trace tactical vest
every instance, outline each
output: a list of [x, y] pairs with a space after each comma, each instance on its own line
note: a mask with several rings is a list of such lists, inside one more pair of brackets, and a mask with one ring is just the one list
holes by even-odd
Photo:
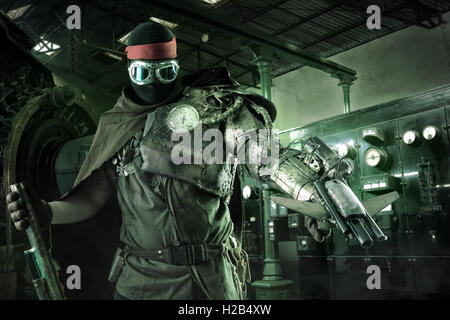
[[[232, 119], [239, 118], [239, 122], [244, 122], [248, 126], [252, 126], [251, 115], [246, 119], [239, 117], [233, 117], [237, 112], [241, 113], [245, 97], [241, 92], [213, 87], [206, 88], [186, 88], [181, 99], [173, 103], [159, 107], [148, 115], [144, 130], [137, 133], [117, 154], [112, 160], [120, 176], [134, 173], [134, 166], [138, 166], [143, 170], [153, 174], [166, 176], [182, 180], [197, 186], [201, 189], [214, 194], [222, 198], [229, 199], [232, 193], [237, 164], [236, 157], [232, 154], [226, 154], [225, 145], [229, 140], [234, 138], [225, 134], [227, 128], [241, 127], [243, 123], [235, 123]], [[203, 135], [208, 129], [214, 129], [221, 132], [223, 137], [223, 156], [221, 163], [207, 163], [203, 157], [203, 152], [213, 141], [203, 141]], [[186, 163], [177, 164], [173, 160], [174, 155], [186, 141], [190, 141], [190, 149], [183, 148], [183, 159], [191, 159]], [[270, 121], [267, 111], [257, 105], [251, 104], [256, 112], [263, 115], [264, 122]]]

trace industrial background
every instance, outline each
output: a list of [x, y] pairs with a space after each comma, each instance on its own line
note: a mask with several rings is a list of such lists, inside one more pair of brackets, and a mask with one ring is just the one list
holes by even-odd
[[[279, 110], [275, 127], [281, 131], [282, 142], [315, 134], [335, 148], [341, 156], [354, 159], [356, 169], [350, 185], [362, 200], [394, 189], [400, 193], [400, 199], [376, 218], [391, 240], [370, 250], [362, 250], [341, 238], [337, 232], [323, 244], [316, 244], [304, 229], [302, 217], [278, 207], [268, 211], [256, 182], [241, 175], [241, 186], [252, 186], [252, 195], [243, 200], [244, 224], [244, 244], [250, 255], [254, 281], [263, 279], [264, 257], [268, 247], [282, 270], [268, 291], [250, 287], [250, 298], [341, 299], [348, 298], [381, 299], [450, 297], [450, 279], [445, 272], [450, 269], [450, 253], [448, 212], [450, 179], [449, 175], [450, 65], [449, 2], [444, 0], [385, 1], [319, 0], [315, 1], [275, 0], [91, 1], [0, 1], [0, 74], [0, 153], [2, 182], [0, 208], [0, 298], [35, 299], [22, 253], [27, 247], [26, 237], [12, 228], [4, 213], [4, 191], [9, 184], [25, 180], [37, 188], [44, 199], [55, 199], [69, 188], [86, 154], [101, 113], [112, 107], [128, 79], [124, 49], [129, 32], [137, 25], [150, 19], [171, 27], [177, 37], [181, 76], [206, 68], [226, 66], [234, 78], [245, 87], [271, 98]], [[69, 290], [67, 296], [73, 299], [111, 299], [111, 291], [106, 280], [120, 225], [120, 216], [106, 207], [98, 217], [75, 225], [54, 227], [52, 252], [61, 265], [61, 281], [65, 282], [67, 265], [78, 264], [84, 270], [81, 290]], [[367, 290], [365, 269], [374, 263], [382, 268], [382, 290]], [[68, 6], [74, 4], [81, 8], [81, 30], [68, 30], [66, 23]], [[368, 5], [381, 7], [381, 29], [369, 30], [366, 25]], [[264, 227], [264, 217], [275, 224], [271, 235]]]

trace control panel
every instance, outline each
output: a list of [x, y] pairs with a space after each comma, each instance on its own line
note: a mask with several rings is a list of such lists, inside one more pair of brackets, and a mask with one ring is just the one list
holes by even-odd
[[[420, 297], [423, 290], [446, 291], [450, 296], [450, 277], [439, 277], [440, 271], [450, 268], [450, 172], [450, 153], [449, 132], [450, 110], [450, 86], [445, 86], [411, 97], [333, 117], [282, 132], [280, 139], [289, 142], [317, 135], [341, 157], [352, 159], [355, 169], [348, 183], [361, 201], [392, 191], [398, 191], [400, 198], [377, 214], [374, 219], [389, 239], [368, 249], [361, 249], [354, 241], [345, 239], [340, 232], [333, 232], [331, 237], [323, 243], [316, 243], [305, 228], [303, 215], [273, 207], [270, 216], [285, 220], [289, 230], [277, 238], [296, 243], [300, 271], [315, 273], [322, 269], [334, 281], [355, 280], [355, 270], [364, 270], [366, 265], [379, 264], [388, 275], [388, 286], [396, 293], [400, 285], [405, 294], [397, 297]], [[299, 275], [300, 286], [305, 292], [310, 282]], [[432, 265], [436, 276], [430, 278], [429, 269]], [[429, 279], [427, 283], [423, 283], [424, 278]]]

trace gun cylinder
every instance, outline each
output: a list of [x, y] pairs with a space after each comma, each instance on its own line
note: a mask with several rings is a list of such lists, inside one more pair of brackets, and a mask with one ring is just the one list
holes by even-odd
[[336, 222], [337, 225], [344, 235], [348, 235], [350, 232], [344, 220], [340, 214], [337, 210], [332, 200], [329, 196], [323, 184], [319, 181], [315, 181], [314, 184], [316, 190], [324, 201], [326, 205], [327, 210]]
[[366, 221], [377, 240], [387, 240], [387, 237], [379, 227], [377, 224], [369, 214], [367, 213], [366, 217]]
[[348, 222], [349, 227], [352, 229], [352, 233], [356, 238], [360, 245], [363, 249], [367, 249], [371, 247], [374, 243], [373, 240], [367, 231], [361, 219], [350, 219]]

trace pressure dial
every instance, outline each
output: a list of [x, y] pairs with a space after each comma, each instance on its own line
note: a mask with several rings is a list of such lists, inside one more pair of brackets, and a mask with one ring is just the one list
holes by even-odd
[[337, 146], [337, 151], [338, 155], [342, 158], [348, 157], [349, 158], [354, 159], [356, 154], [356, 151], [354, 147], [346, 143], [344, 143]]
[[258, 193], [253, 186], [245, 185], [242, 189], [242, 198], [245, 200], [254, 200], [258, 199]]
[[179, 133], [188, 132], [195, 128], [199, 122], [199, 115], [196, 109], [189, 105], [179, 105], [170, 111], [168, 118], [168, 125], [172, 131], [179, 132]]
[[409, 130], [405, 132], [402, 137], [403, 142], [408, 145], [412, 145], [418, 142], [419, 138], [419, 136], [417, 132], [413, 130]]
[[428, 126], [423, 129], [422, 135], [424, 139], [430, 141], [435, 139], [439, 134], [439, 130], [437, 127], [433, 126]]
[[385, 140], [384, 131], [383, 129], [376, 127], [372, 127], [374, 128], [367, 128], [362, 130], [362, 136], [364, 140], [371, 144], [378, 145], [384, 143]]
[[243, 187], [242, 192], [242, 197], [245, 199], [249, 199], [252, 194], [252, 190], [250, 186], [247, 185]]
[[365, 161], [368, 166], [373, 167], [381, 168], [386, 164], [387, 160], [387, 155], [385, 151], [377, 148], [371, 147], [366, 150], [365, 155]]

